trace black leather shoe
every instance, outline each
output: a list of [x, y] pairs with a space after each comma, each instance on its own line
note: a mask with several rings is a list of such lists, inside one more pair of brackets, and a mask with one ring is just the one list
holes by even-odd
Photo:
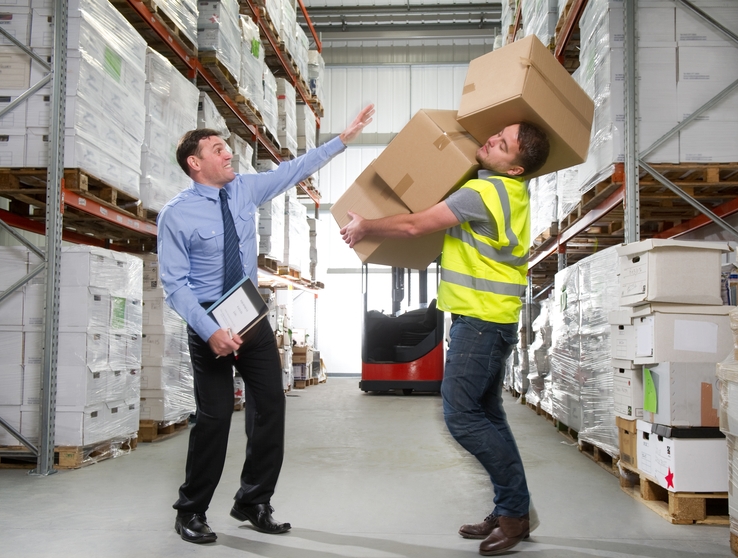
[[254, 527], [259, 531], [270, 534], [278, 534], [283, 533], [291, 529], [290, 523], [278, 523], [272, 517], [273, 508], [267, 503], [263, 504], [244, 505], [236, 502], [231, 510], [230, 515], [234, 518], [240, 521], [250, 521]]
[[201, 513], [178, 513], [175, 522], [175, 530], [181, 537], [185, 541], [197, 544], [216, 542], [217, 536], [208, 526], [205, 514]]

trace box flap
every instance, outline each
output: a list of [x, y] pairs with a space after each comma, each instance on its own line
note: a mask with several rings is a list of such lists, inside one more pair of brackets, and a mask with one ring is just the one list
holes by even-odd
[[632, 325], [633, 312], [633, 308], [627, 307], [612, 311], [608, 313], [608, 323], [611, 325]]
[[706, 250], [718, 250], [724, 252], [731, 252], [732, 250], [728, 242], [693, 241], [668, 239], [648, 239], [643, 241], [620, 245], [616, 247], [619, 256], [628, 256], [642, 253], [656, 249], [665, 248], [699, 249]]
[[732, 307], [728, 306], [684, 305], [679, 304], [657, 303], [652, 303], [639, 306], [633, 308], [633, 318], [641, 318], [655, 313], [672, 314], [714, 315], [712, 316], [728, 315]]

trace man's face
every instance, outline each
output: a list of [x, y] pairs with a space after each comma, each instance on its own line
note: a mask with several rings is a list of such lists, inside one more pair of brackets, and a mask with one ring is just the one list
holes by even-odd
[[519, 124], [515, 124], [506, 127], [497, 134], [492, 136], [477, 150], [476, 158], [482, 167], [488, 170], [508, 175], [515, 176], [522, 174], [523, 168], [515, 162], [519, 153], [518, 134], [519, 128]]
[[202, 184], [220, 187], [235, 179], [235, 174], [231, 165], [232, 155], [222, 138], [215, 136], [210, 136], [199, 141], [199, 153], [188, 158], [188, 162], [192, 170], [191, 177], [196, 181]]

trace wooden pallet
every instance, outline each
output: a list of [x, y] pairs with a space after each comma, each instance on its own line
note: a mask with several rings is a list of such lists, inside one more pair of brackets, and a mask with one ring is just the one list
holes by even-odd
[[300, 271], [288, 266], [278, 266], [278, 274], [287, 276], [296, 279], [301, 279], [301, 273]]
[[578, 441], [578, 448], [581, 453], [589, 458], [615, 477], [620, 477], [620, 471], [618, 466], [619, 458], [618, 456], [613, 456], [605, 450], [593, 444], [580, 439]]
[[258, 266], [278, 274], [279, 272], [279, 262], [275, 259], [269, 257], [265, 255], [258, 255]]
[[189, 417], [174, 423], [162, 421], [142, 420], [139, 423], [139, 437], [141, 442], [158, 442], [172, 437], [187, 429], [189, 424]]
[[256, 126], [263, 126], [264, 124], [263, 118], [260, 112], [251, 99], [240, 94], [235, 96], [234, 101], [241, 112], [249, 123]]
[[319, 382], [318, 378], [311, 378], [307, 379], [294, 379], [294, 385], [295, 389], [304, 389], [308, 386], [317, 385], [321, 382]]
[[286, 148], [282, 148], [280, 154], [283, 160], [290, 160], [296, 158], [296, 154]]
[[209, 51], [200, 52], [200, 61], [204, 67], [210, 71], [229, 96], [234, 97], [238, 96], [238, 80], [222, 62], [213, 51]]
[[578, 442], [578, 431], [568, 426], [562, 422], [557, 419], [554, 419], [554, 425], [559, 432], [566, 438], [572, 442]]
[[[136, 449], [138, 440], [135, 434], [130, 436], [113, 439], [85, 446], [59, 446], [54, 448], [54, 467], [60, 469], [76, 469], [123, 455], [127, 454]], [[0, 469], [32, 469], [36, 467], [37, 458], [31, 455], [28, 449], [23, 446], [8, 446], [0, 448]]]
[[620, 484], [622, 490], [672, 524], [730, 525], [730, 519], [728, 509], [728, 493], [703, 493], [669, 492], [657, 483], [636, 470], [622, 464], [621, 469], [632, 474], [620, 476]]

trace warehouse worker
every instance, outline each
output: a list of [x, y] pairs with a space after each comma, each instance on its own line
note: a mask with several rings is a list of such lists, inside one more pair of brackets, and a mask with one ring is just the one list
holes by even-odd
[[[188, 324], [188, 337], [194, 376], [194, 392], [197, 409], [196, 422], [191, 429], [186, 465], [186, 476], [173, 507], [177, 510], [175, 529], [183, 540], [194, 543], [215, 542], [216, 536], [207, 523], [206, 513], [223, 470], [233, 409], [233, 366], [243, 378], [247, 402], [245, 414], [247, 445], [240, 483], [230, 515], [240, 521], [249, 520], [258, 531], [275, 534], [289, 531], [291, 525], [274, 521], [270, 504], [282, 465], [284, 449], [285, 403], [280, 359], [274, 334], [267, 320], [262, 320], [241, 338], [223, 329], [204, 311], [234, 283], [228, 278], [235, 274], [236, 282], [245, 276], [257, 283], [257, 253], [255, 220], [258, 207], [313, 174], [341, 152], [372, 120], [374, 109], [371, 104], [362, 110], [351, 124], [339, 136], [295, 159], [281, 164], [273, 171], [256, 174], [235, 174], [231, 166], [232, 154], [216, 131], [203, 129], [187, 132], [178, 143], [176, 155], [179, 164], [193, 183], [167, 203], [158, 216], [158, 250], [161, 279], [167, 302]], [[232, 258], [225, 254], [230, 246]]]
[[476, 157], [482, 168], [477, 179], [471, 180], [445, 200], [422, 212], [370, 220], [348, 211], [352, 220], [339, 231], [350, 248], [366, 237], [400, 238], [420, 236], [447, 229], [443, 245], [441, 278], [436, 307], [452, 313], [452, 323], [441, 391], [445, 421], [453, 437], [480, 461], [490, 476], [495, 492], [495, 509], [482, 523], [462, 526], [459, 532], [463, 537], [482, 539], [480, 555], [494, 555], [508, 551], [524, 539], [537, 524], [529, 519], [530, 500], [522, 461], [503, 409], [501, 394], [506, 360], [517, 341], [517, 330], [522, 297], [525, 293], [530, 231], [530, 208], [525, 176], [540, 169], [548, 158], [549, 144], [545, 133], [529, 123], [508, 125], [478, 149]]

